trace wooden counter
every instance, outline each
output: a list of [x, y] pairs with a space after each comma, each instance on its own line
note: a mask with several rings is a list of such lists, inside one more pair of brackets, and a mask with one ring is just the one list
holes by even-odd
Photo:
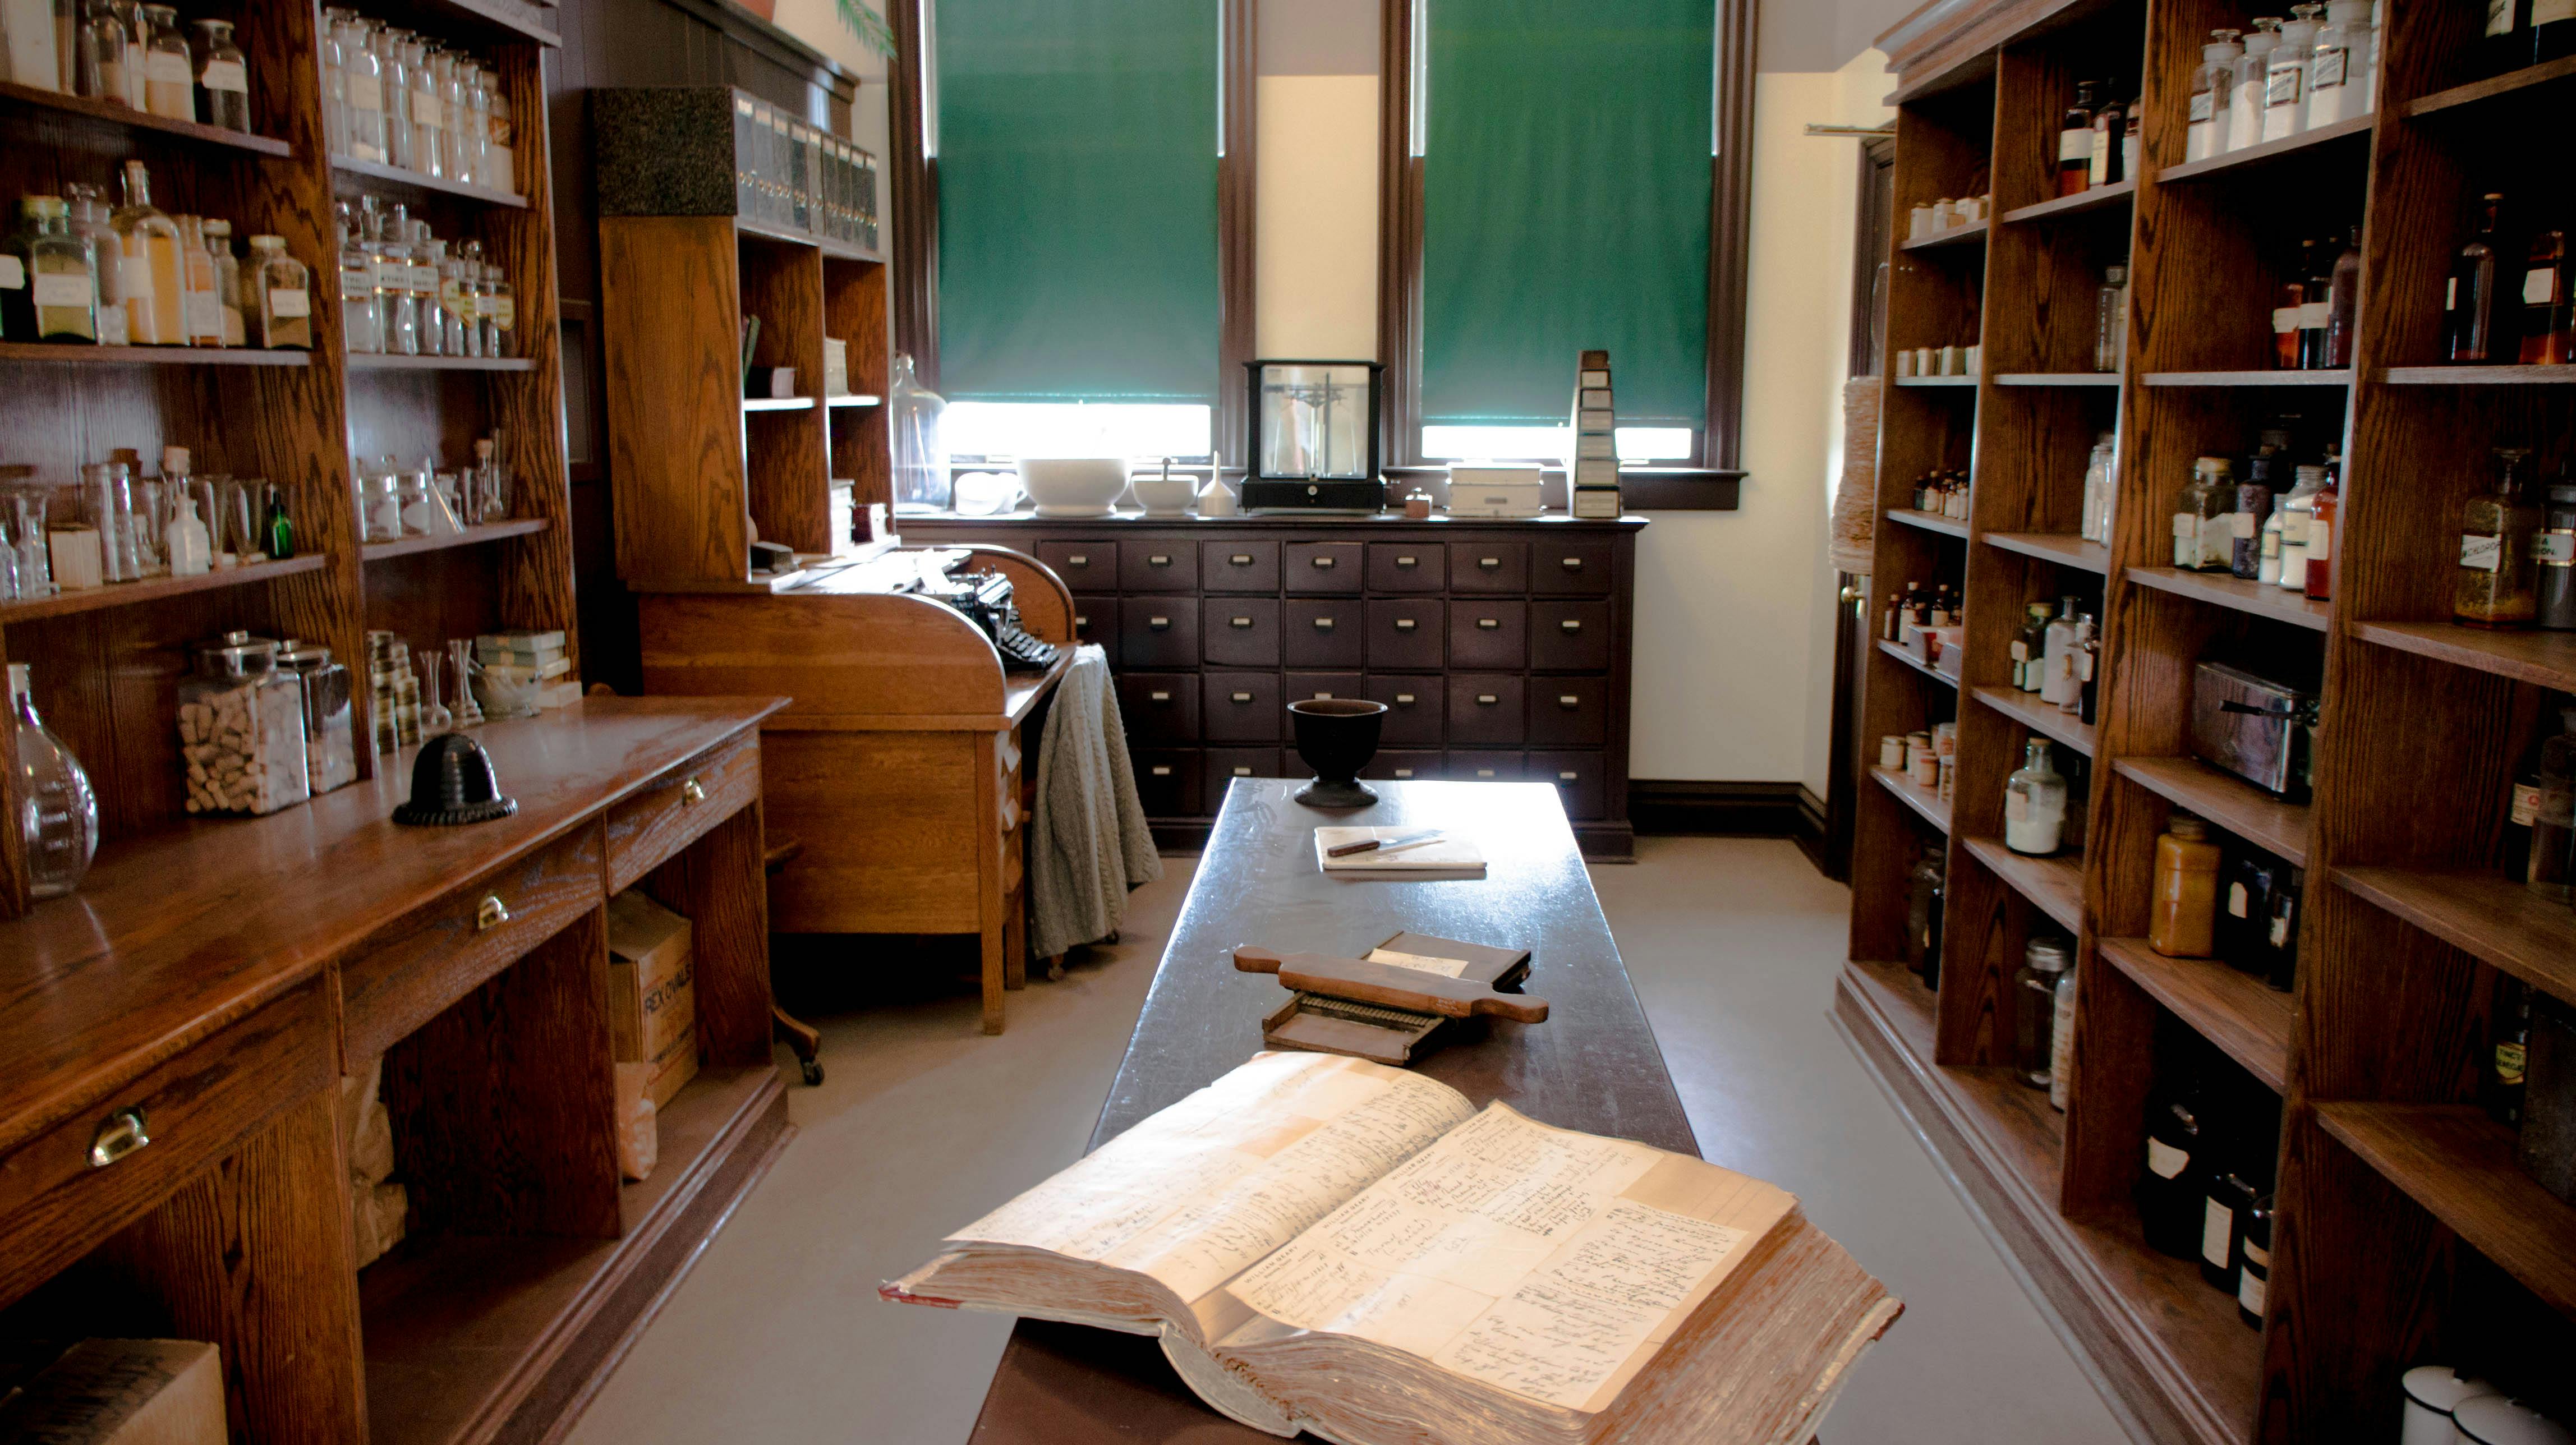
[[[1320, 812], [1293, 802], [1299, 782], [1251, 779], [1230, 789], [1090, 1144], [1092, 1149], [1227, 1072], [1262, 1048], [1260, 1020], [1285, 997], [1275, 978], [1236, 972], [1229, 956], [1237, 944], [1356, 954], [1403, 930], [1530, 948], [1534, 956], [1527, 991], [1550, 1001], [1550, 1020], [1534, 1027], [1480, 1020], [1447, 1025], [1446, 1041], [1416, 1066], [1479, 1104], [1502, 1098], [1545, 1123], [1632, 1139], [1697, 1156], [1696, 1141], [1602, 913], [1561, 807], [1546, 784], [1376, 783], [1382, 801], [1360, 812]], [[1178, 1382], [1152, 1339], [1023, 1320], [1005, 1352], [973, 1435], [974, 1445], [1082, 1445], [1094, 1441], [1253, 1442], [1272, 1438], [1217, 1416]], [[1339, 825], [1439, 825], [1472, 835], [1489, 860], [1483, 880], [1396, 882], [1323, 878], [1313, 861], [1312, 828]]]
[[[365, 781], [266, 818], [193, 823], [105, 849], [81, 890], [0, 926], [0, 1306], [40, 1290], [79, 1299], [81, 1328], [203, 1338], [221, 1346], [239, 1437], [255, 1443], [539, 1439], [575, 1407], [786, 1136], [783, 1094], [771, 1060], [757, 726], [779, 699], [603, 699], [479, 730], [516, 815], [462, 828], [401, 828], [389, 814], [408, 794], [409, 753]], [[604, 901], [629, 878], [693, 921], [703, 1072], [662, 1110], [660, 1163], [647, 1183], [620, 1185], [614, 1148]], [[381, 1054], [413, 1235], [361, 1277], [354, 1264], [337, 1082]], [[121, 1131], [145, 1142], [98, 1162]]]

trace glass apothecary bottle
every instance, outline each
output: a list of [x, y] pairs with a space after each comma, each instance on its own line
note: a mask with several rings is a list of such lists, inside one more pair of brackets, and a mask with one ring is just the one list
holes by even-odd
[[2148, 941], [2155, 953], [2170, 957], [2206, 958], [2213, 956], [2221, 849], [2209, 837], [2207, 823], [2198, 817], [2176, 812], [2155, 845]]
[[347, 153], [352, 159], [383, 164], [387, 159], [386, 92], [382, 63], [375, 49], [374, 23], [349, 14], [339, 26], [346, 105]]
[[65, 344], [89, 345], [97, 343], [96, 280], [88, 247], [71, 233], [69, 205], [58, 196], [27, 196], [20, 203], [22, 228], [9, 247], [26, 271], [26, 286], [3, 297], [7, 314], [0, 330], [10, 337]]
[[2128, 269], [2126, 265], [2114, 265], [2106, 268], [2104, 282], [2097, 292], [2093, 370], [2098, 373], [2116, 373], [2121, 367], [2125, 341], [2126, 297], [2128, 286]]
[[2238, 59], [2243, 55], [2242, 32], [2234, 29], [2216, 29], [2202, 49], [2203, 62], [2192, 75], [2185, 160], [2199, 162], [2224, 152], [2231, 118]]
[[2363, 100], [2369, 84], [2368, 61], [2372, 0], [2330, 0], [2325, 21], [2319, 27], [2312, 47], [2309, 67], [2306, 129], [2319, 129], [2361, 114], [2368, 108]]
[[234, 630], [198, 648], [196, 672], [179, 683], [179, 733], [187, 787], [187, 813], [267, 815], [311, 796], [310, 767], [305, 733], [303, 691], [295, 675], [277, 671], [278, 642]]
[[2049, 741], [2033, 738], [2026, 743], [2024, 766], [2011, 774], [2006, 783], [2004, 841], [2010, 850], [2030, 856], [2052, 856], [2060, 850], [2069, 794], [2066, 781], [2052, 766]]
[[283, 237], [265, 234], [251, 237], [251, 259], [245, 278], [257, 316], [259, 346], [264, 348], [310, 350], [314, 344], [309, 271], [287, 252]]
[[1926, 846], [1909, 874], [1906, 949], [1908, 967], [1921, 978], [1926, 988], [1937, 989], [1939, 985], [1946, 869], [1943, 854], [1937, 846]]
[[323, 92], [325, 146], [329, 155], [343, 157], [349, 155], [348, 99], [346, 65], [341, 34], [350, 13], [337, 8], [324, 8], [317, 36], [320, 55], [320, 76]]
[[413, 169], [441, 179], [449, 176], [448, 136], [443, 83], [439, 75], [446, 63], [443, 53], [436, 52], [416, 40], [407, 47], [408, 114], [412, 130]]
[[2278, 43], [2268, 55], [2262, 139], [2268, 143], [2300, 134], [2306, 127], [2308, 82], [2316, 37], [2325, 8], [2322, 4], [2292, 5], [2292, 18], [2281, 26]]
[[515, 355], [515, 289], [499, 265], [487, 263], [484, 267], [485, 292], [478, 302], [478, 313], [483, 321], [483, 355], [493, 358], [507, 358]]
[[2232, 521], [2230, 517], [2234, 493], [2232, 465], [2226, 458], [2203, 456], [2195, 460], [2192, 478], [2179, 493], [2172, 514], [2173, 565], [2183, 571], [2229, 571], [2232, 561]]
[[70, 208], [70, 233], [88, 255], [95, 290], [97, 339], [100, 345], [127, 345], [126, 315], [117, 287], [122, 248], [110, 219], [111, 211], [97, 185], [70, 183], [63, 188]]
[[2253, 28], [2243, 36], [2241, 55], [2237, 58], [2235, 97], [2227, 133], [2227, 150], [2232, 152], [2263, 143], [2264, 119], [2267, 106], [2268, 80], [2272, 54], [2280, 44], [2282, 21], [2279, 17], [2258, 17], [2251, 22]]
[[2499, 312], [2498, 281], [2502, 262], [2498, 229], [2503, 198], [2500, 193], [2486, 193], [2481, 199], [2476, 230], [2456, 253], [2445, 287], [2445, 340], [2448, 359], [2455, 363], [2487, 363], [2501, 361], [2514, 352], [2509, 339], [2500, 341], [2495, 326], [2498, 315], [2512, 316], [2510, 308]]
[[361, 233], [361, 221], [346, 201], [338, 202], [336, 227], [339, 237], [340, 298], [345, 348], [351, 353], [372, 354], [383, 351], [382, 314], [375, 283], [374, 260]]
[[243, 133], [252, 131], [247, 60], [235, 42], [232, 22], [202, 18], [191, 23], [196, 36], [192, 48], [192, 68], [200, 117], [206, 124]]
[[144, 63], [146, 110], [156, 116], [187, 121], [201, 120], [196, 110], [193, 60], [173, 6], [145, 5], [141, 10], [148, 32]]
[[243, 304], [240, 260], [233, 251], [230, 222], [218, 219], [208, 219], [201, 223], [200, 231], [214, 264], [216, 303], [219, 309], [222, 344], [228, 348], [248, 345], [248, 320]]
[[186, 335], [183, 316], [184, 278], [180, 236], [175, 223], [151, 203], [149, 173], [144, 161], [128, 160], [123, 171], [125, 204], [113, 213], [110, 220], [119, 242], [117, 293], [125, 308], [128, 339], [134, 345], [185, 345]]
[[404, 169], [416, 169], [413, 147], [410, 66], [418, 51], [409, 32], [387, 27], [376, 31], [376, 50], [382, 82], [386, 163]]
[[2025, 1084], [2038, 1089], [2051, 1089], [2054, 1079], [2056, 1012], [2056, 995], [2060, 979], [2071, 966], [2070, 949], [2065, 939], [2034, 936], [2026, 945], [2024, 962], [2013, 979], [2017, 1076]]
[[889, 396], [894, 495], [898, 511], [927, 512], [946, 506], [950, 495], [949, 455], [941, 433], [945, 400], [918, 382], [913, 358], [905, 352], [893, 356]]
[[40, 900], [69, 894], [78, 886], [93, 860], [98, 840], [98, 814], [95, 796], [86, 772], [68, 747], [43, 724], [32, 694], [30, 665], [12, 662], [7, 669], [8, 690], [16, 734], [15, 776], [10, 792], [18, 806], [21, 837], [31, 883], [30, 897]]
[[2052, 1039], [2049, 1094], [2051, 1106], [2059, 1112], [2067, 1112], [2071, 1099], [2073, 1049], [2078, 991], [2078, 970], [2071, 965], [2059, 972], [2054, 985]]
[[2547, 630], [2576, 630], [2576, 470], [2563, 465], [2559, 478], [2549, 490], [2542, 531], [2534, 538], [2534, 556], [2539, 567], [2536, 625]]
[[2563, 903], [2576, 896], [2576, 706], [2560, 709], [2560, 734], [2542, 743], [2537, 773], [2537, 789], [2524, 879], [2529, 889]]
[[2495, 448], [2490, 490], [2463, 503], [2454, 608], [2454, 622], [2480, 628], [2516, 628], [2530, 625], [2537, 617], [2537, 564], [2532, 552], [2542, 518], [2540, 509], [2531, 502], [2523, 473], [2532, 453], [2526, 448]]
[[2564, 365], [2576, 359], [2576, 305], [2571, 302], [2570, 262], [2564, 230], [2549, 228], [2535, 232], [2528, 248], [2521, 287], [2519, 362], [2525, 365]]

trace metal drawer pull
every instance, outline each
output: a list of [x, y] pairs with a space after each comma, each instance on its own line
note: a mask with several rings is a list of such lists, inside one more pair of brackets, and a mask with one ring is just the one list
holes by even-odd
[[1571, 711], [1580, 707], [1579, 695], [1571, 694], [1561, 694], [1559, 698], [1560, 706]]
[[1582, 624], [1578, 619], [1565, 619], [1560, 622], [1561, 630], [1570, 633], [1580, 632]]
[[1234, 616], [1230, 622], [1231, 626], [1238, 629], [1248, 629], [1254, 625], [1254, 619], [1249, 616]]
[[1240, 704], [1248, 703], [1253, 701], [1253, 693], [1246, 691], [1236, 691], [1230, 695], [1233, 702]]
[[1158, 777], [1170, 776], [1172, 769], [1167, 765], [1157, 765], [1150, 768], [1151, 775]]
[[1488, 693], [1477, 695], [1476, 700], [1479, 705], [1496, 705], [1499, 701], [1498, 695]]
[[683, 781], [680, 792], [684, 807], [703, 803], [707, 797], [699, 778], [692, 776]]
[[1154, 616], [1149, 619], [1149, 630], [1160, 631], [1169, 630], [1171, 623], [1168, 616]]
[[1561, 560], [1561, 564], [1564, 569], [1570, 571], [1580, 571], [1584, 563], [1580, 557], [1566, 557]]
[[1578, 773], [1573, 771], [1561, 771], [1558, 775], [1559, 780], [1565, 782], [1572, 782], [1579, 781]]
[[1253, 775], [1252, 768], [1239, 766], [1231, 769], [1231, 775], [1238, 777], [1248, 777]]
[[1313, 625], [1317, 630], [1330, 631], [1335, 627], [1336, 619], [1328, 616], [1313, 618]]
[[509, 922], [513, 916], [499, 894], [487, 894], [478, 905], [476, 921], [478, 932], [486, 931]]
[[1477, 625], [1480, 629], [1489, 630], [1499, 630], [1500, 623], [1498, 618], [1478, 618]]
[[1397, 779], [1406, 779], [1414, 776], [1414, 770], [1410, 768], [1400, 768], [1392, 769], [1392, 776]]
[[1248, 566], [1253, 564], [1254, 559], [1251, 554], [1232, 554], [1229, 558], [1230, 565]]
[[1413, 631], [1417, 626], [1417, 620], [1409, 618], [1400, 618], [1395, 620], [1395, 626], [1398, 631]]
[[1336, 558], [1326, 555], [1318, 555], [1311, 558], [1311, 565], [1319, 569], [1330, 569], [1335, 566]]
[[1089, 560], [1087, 555], [1076, 554], [1068, 556], [1067, 561], [1068, 565], [1077, 566], [1087, 566]]
[[1410, 555], [1404, 555], [1396, 557], [1395, 562], [1396, 567], [1407, 569], [1418, 567], [1418, 557]]
[[1089, 626], [1090, 620], [1087, 616], [1078, 614], [1073, 619], [1077, 629], [1084, 629]]
[[1486, 570], [1498, 570], [1502, 560], [1498, 557], [1484, 557], [1479, 560], [1479, 568]]
[[146, 1115], [139, 1106], [116, 1109], [97, 1125], [88, 1155], [90, 1168], [106, 1168], [151, 1142]]
[[1149, 694], [1150, 701], [1157, 703], [1166, 703], [1170, 701], [1172, 694], [1167, 691], [1154, 691]]
[[1148, 564], [1154, 566], [1169, 566], [1172, 558], [1167, 554], [1155, 554], [1148, 557]]
[[1313, 694], [1311, 700], [1332, 700], [1334, 696], [1332, 693], [1319, 691]]
[[1496, 770], [1492, 768], [1478, 768], [1475, 775], [1480, 778], [1492, 778], [1496, 776]]
[[1407, 706], [1413, 705], [1416, 699], [1413, 693], [1398, 693], [1395, 698], [1396, 704]]

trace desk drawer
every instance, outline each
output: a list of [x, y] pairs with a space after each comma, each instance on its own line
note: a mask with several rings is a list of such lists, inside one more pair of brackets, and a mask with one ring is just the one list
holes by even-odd
[[1204, 809], [1212, 814], [1221, 808], [1228, 790], [1236, 778], [1270, 778], [1290, 775], [1281, 771], [1281, 752], [1275, 748], [1211, 747], [1205, 751], [1204, 782], [1201, 796]]
[[1199, 677], [1191, 674], [1129, 673], [1116, 679], [1123, 724], [1131, 741], [1149, 745], [1197, 743], [1199, 736]]
[[1039, 541], [1034, 554], [1063, 580], [1069, 591], [1115, 590], [1120, 576], [1119, 542], [1106, 540], [1077, 540], [1073, 541]]
[[1440, 600], [1427, 598], [1418, 600], [1371, 600], [1367, 604], [1368, 632], [1365, 660], [1368, 670], [1440, 671], [1444, 664], [1446, 607]]
[[1125, 667], [1148, 669], [1196, 667], [1199, 659], [1198, 605], [1194, 598], [1174, 596], [1142, 596], [1122, 599], [1117, 608], [1120, 641], [1119, 654]]
[[1606, 814], [1606, 779], [1603, 773], [1603, 754], [1596, 752], [1533, 752], [1528, 755], [1525, 777], [1529, 780], [1551, 782], [1556, 786], [1569, 819], [1580, 821], [1598, 820]]
[[1210, 742], [1243, 743], [1275, 743], [1281, 739], [1284, 708], [1280, 696], [1280, 676], [1274, 672], [1244, 673], [1215, 672], [1204, 674], [1201, 711], [1203, 739]]
[[1201, 655], [1208, 666], [1277, 668], [1281, 662], [1279, 602], [1275, 598], [1211, 597], [1202, 602]]
[[1575, 671], [1607, 671], [1611, 661], [1610, 604], [1605, 601], [1540, 601], [1530, 605], [1532, 622], [1529, 654], [1531, 667], [1538, 670]]
[[[142, 1215], [199, 1172], [231, 1154], [254, 1131], [306, 1094], [330, 1086], [338, 1073], [326, 978], [317, 978], [207, 1039], [0, 1159], [0, 1303], [13, 1300]], [[93, 1165], [93, 1149], [123, 1136], [127, 1109], [139, 1114], [146, 1142], [101, 1165]]]
[[492, 871], [388, 927], [362, 945], [340, 967], [344, 1069], [380, 1054], [575, 919], [602, 904], [602, 835], [597, 825], [587, 825], [511, 865]]
[[1293, 595], [1357, 595], [1363, 591], [1363, 546], [1355, 542], [1304, 542], [1286, 544], [1283, 568], [1287, 592]]
[[1368, 591], [1383, 594], [1422, 593], [1438, 594], [1446, 589], [1446, 546], [1437, 542], [1372, 542], [1368, 544]]
[[1600, 677], [1541, 677], [1532, 682], [1536, 692], [1530, 712], [1528, 740], [1532, 746], [1560, 748], [1601, 747], [1606, 743], [1606, 682]]
[[1199, 587], [1198, 550], [1191, 542], [1167, 540], [1130, 540], [1122, 546], [1119, 558], [1121, 590], [1127, 593], [1194, 593]]
[[1149, 749], [1132, 753], [1132, 768], [1141, 806], [1150, 818], [1183, 818], [1201, 815], [1201, 755], [1197, 750]]
[[742, 736], [662, 774], [640, 792], [610, 810], [607, 821], [608, 890], [621, 891], [739, 809], [756, 801], [761, 793], [757, 731], [746, 731]]
[[1361, 771], [1361, 776], [1367, 778], [1403, 781], [1441, 779], [1445, 774], [1445, 754], [1438, 750], [1381, 749]]
[[1282, 706], [1299, 701], [1366, 698], [1370, 696], [1362, 675], [1355, 672], [1293, 672], [1286, 674]]
[[1451, 588], [1456, 593], [1524, 594], [1528, 591], [1529, 547], [1526, 542], [1453, 542], [1448, 544]]
[[1283, 643], [1284, 665], [1293, 668], [1358, 668], [1363, 665], [1366, 647], [1364, 605], [1358, 598], [1329, 600], [1300, 598], [1286, 601]]
[[1407, 745], [1411, 744], [1438, 745], [1443, 739], [1442, 717], [1445, 704], [1445, 679], [1438, 676], [1387, 675], [1371, 673], [1366, 680], [1366, 697], [1388, 705], [1381, 726], [1381, 744]]
[[1201, 574], [1206, 592], [1272, 594], [1278, 592], [1280, 571], [1280, 544], [1274, 540], [1204, 541], [1199, 544]]
[[1459, 599], [1450, 606], [1449, 666], [1454, 669], [1518, 671], [1528, 665], [1528, 604], [1515, 600]]
[[1524, 679], [1516, 675], [1462, 675], [1448, 677], [1448, 740], [1453, 749], [1464, 747], [1517, 748], [1524, 742]]
[[1597, 541], [1540, 541], [1532, 544], [1532, 591], [1542, 595], [1608, 596], [1611, 591], [1612, 543]]
[[1092, 594], [1073, 596], [1073, 634], [1076, 642], [1102, 646], [1108, 665], [1114, 670], [1121, 666], [1122, 649], [1118, 621], [1118, 600], [1114, 597]]
[[1525, 774], [1524, 759], [1522, 753], [1507, 751], [1457, 751], [1449, 753], [1446, 776], [1458, 781], [1509, 782], [1523, 781]]

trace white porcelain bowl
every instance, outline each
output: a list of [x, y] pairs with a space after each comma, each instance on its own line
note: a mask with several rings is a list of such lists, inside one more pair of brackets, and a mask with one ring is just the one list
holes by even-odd
[[1196, 497], [1196, 477], [1180, 473], [1169, 477], [1139, 474], [1132, 483], [1137, 504], [1150, 516], [1178, 516], [1187, 514]]
[[1040, 517], [1097, 517], [1110, 514], [1116, 501], [1128, 484], [1128, 462], [1123, 458], [1024, 458], [1017, 463], [1020, 480]]

